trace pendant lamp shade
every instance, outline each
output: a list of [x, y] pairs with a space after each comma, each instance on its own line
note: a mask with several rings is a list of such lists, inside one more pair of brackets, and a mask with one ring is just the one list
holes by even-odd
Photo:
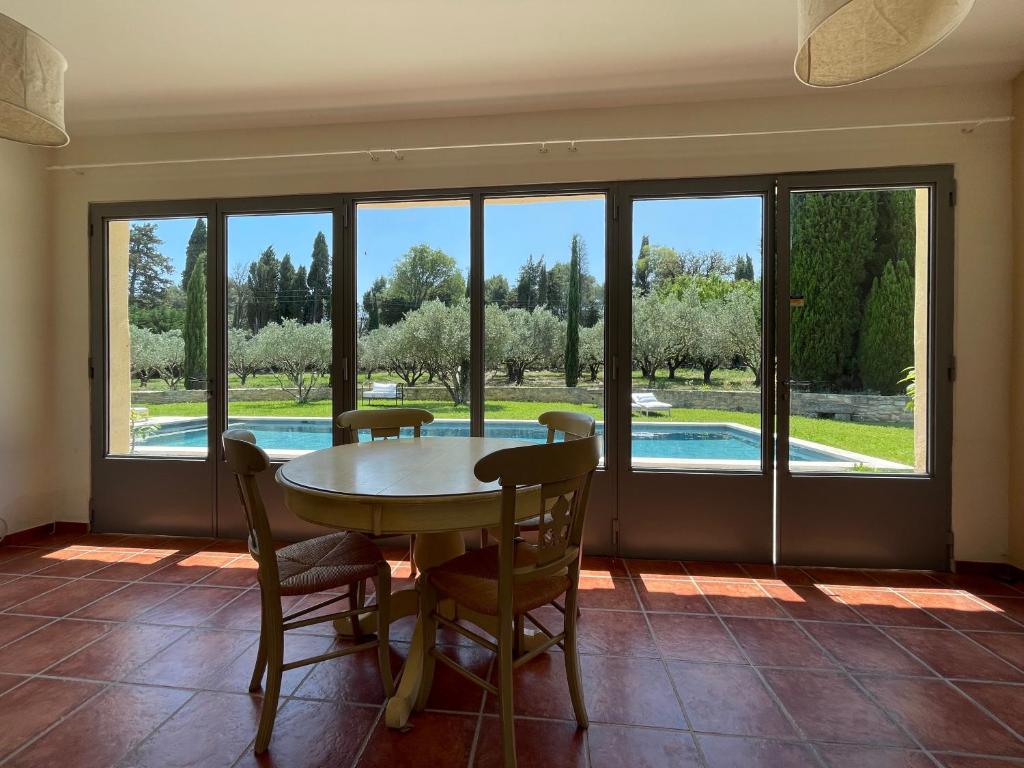
[[26, 27], [0, 13], [0, 138], [30, 144], [55, 147], [67, 145], [70, 140], [64, 126], [64, 74], [68, 65], [61, 53], [48, 42]]
[[794, 66], [797, 77], [806, 84], [822, 87], [835, 87], [861, 82], [891, 71], [909, 62], [929, 50], [957, 28], [972, 8], [975, 0], [799, 0], [799, 47]]

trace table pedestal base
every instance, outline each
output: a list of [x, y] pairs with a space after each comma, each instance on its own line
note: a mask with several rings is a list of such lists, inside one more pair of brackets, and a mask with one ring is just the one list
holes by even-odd
[[[409, 652], [404, 665], [395, 695], [387, 702], [385, 720], [387, 727], [402, 728], [407, 723], [419, 696], [425, 660], [425, 643], [422, 622], [418, 619], [415, 627]], [[421, 572], [462, 554], [465, 550], [461, 532], [417, 534], [414, 557]], [[448, 601], [441, 601], [438, 607], [440, 613], [453, 620], [465, 619], [493, 637], [497, 637], [497, 618], [474, 612]], [[391, 602], [391, 621], [419, 613], [419, 593], [414, 589], [407, 588], [393, 592]], [[546, 639], [542, 633], [525, 630], [520, 645], [523, 653], [528, 652]], [[370, 613], [360, 617], [360, 627], [365, 634], [375, 632], [377, 627], [377, 613]], [[335, 620], [335, 626], [339, 635], [352, 636], [352, 628], [349, 619]]]

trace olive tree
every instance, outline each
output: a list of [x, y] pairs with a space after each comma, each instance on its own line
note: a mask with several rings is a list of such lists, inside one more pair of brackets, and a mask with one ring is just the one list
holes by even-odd
[[510, 384], [523, 384], [526, 371], [531, 369], [554, 368], [561, 364], [565, 343], [565, 323], [559, 319], [545, 307], [536, 307], [532, 310], [516, 308], [507, 311], [506, 315], [509, 323], [509, 335], [505, 358], [505, 363]]
[[485, 350], [484, 365], [486, 371], [491, 372], [502, 368], [508, 355], [509, 346], [511, 342], [511, 325], [506, 311], [502, 310], [498, 305], [493, 303], [485, 305], [484, 316], [484, 342]]
[[599, 320], [594, 326], [581, 328], [580, 333], [580, 343], [579, 360], [581, 367], [587, 369], [590, 375], [590, 381], [596, 381], [598, 373], [604, 362], [604, 320]]
[[674, 380], [676, 370], [684, 365], [693, 354], [696, 337], [700, 330], [701, 304], [696, 286], [691, 285], [681, 288], [678, 294], [665, 297], [662, 309], [668, 352], [665, 363], [669, 370], [669, 378]]
[[671, 327], [673, 320], [672, 313], [665, 299], [654, 294], [643, 295], [637, 290], [633, 290], [632, 351], [633, 364], [653, 386], [657, 371], [677, 350], [678, 346]]
[[186, 351], [184, 339], [181, 330], [173, 329], [159, 334], [154, 334], [156, 359], [154, 369], [159, 377], [166, 383], [169, 389], [176, 389], [184, 376], [184, 367]]
[[468, 303], [460, 302], [449, 306], [435, 299], [423, 303], [417, 311], [408, 313], [404, 322], [409, 324], [410, 340], [413, 354], [418, 356], [427, 371], [445, 387], [454, 404], [459, 405], [467, 403], [469, 396], [470, 348], [470, 319]]
[[727, 295], [722, 306], [722, 321], [732, 355], [753, 372], [755, 386], [760, 386], [761, 378], [761, 365], [762, 315], [759, 283], [738, 281], [735, 288]]
[[357, 358], [359, 370], [364, 372], [369, 380], [374, 372], [386, 368], [383, 352], [383, 348], [389, 327], [384, 326], [378, 326], [358, 336], [357, 341]]
[[331, 327], [329, 322], [302, 324], [292, 319], [286, 319], [279, 323], [269, 322], [256, 336], [258, 353], [275, 374], [282, 390], [290, 393], [299, 404], [308, 402], [311, 391], [321, 379], [329, 374], [331, 363]]
[[416, 332], [417, 319], [411, 316], [416, 314], [419, 310], [408, 314], [406, 318], [391, 326], [382, 326], [372, 331], [364, 337], [367, 358], [361, 358], [368, 373], [374, 369], [382, 369], [399, 376], [406, 385], [415, 386], [422, 376], [427, 374], [426, 359], [419, 336]]
[[129, 325], [130, 343], [130, 358], [131, 374], [139, 379], [141, 388], [146, 388], [149, 379], [153, 377], [159, 362], [159, 347], [157, 337], [151, 330], [134, 325]]
[[734, 354], [726, 327], [725, 300], [716, 298], [705, 301], [701, 304], [691, 352], [692, 357], [703, 371], [703, 382], [710, 385], [713, 371], [723, 366]]
[[228, 359], [227, 364], [229, 373], [236, 375], [239, 379], [242, 387], [246, 386], [247, 379], [257, 373], [264, 363], [260, 353], [260, 346], [256, 339], [247, 332], [238, 328], [229, 328], [227, 334]]

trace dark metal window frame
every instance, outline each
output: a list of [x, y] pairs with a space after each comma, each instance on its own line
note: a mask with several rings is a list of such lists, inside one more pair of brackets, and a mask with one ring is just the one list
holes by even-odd
[[[622, 215], [625, 200], [761, 194], [765, 202], [762, 286], [762, 425], [777, 422], [776, 357], [785, 353], [775, 345], [780, 329], [777, 292], [789, 275], [778, 262], [777, 238], [790, 230], [780, 219], [790, 210], [777, 189], [825, 183], [836, 189], [848, 177], [850, 187], [933, 185], [933, 250], [930, 261], [930, 307], [929, 472], [941, 472], [948, 488], [951, 456], [951, 384], [941, 374], [952, 355], [953, 216], [934, 213], [954, 184], [952, 166], [942, 165], [700, 178], [524, 184], [222, 198], [89, 204], [91, 305], [90, 360], [93, 467], [98, 462], [195, 462], [201, 459], [167, 456], [114, 456], [107, 453], [108, 411], [108, 320], [106, 222], [110, 220], [191, 217], [207, 217], [210, 248], [208, 263], [208, 355], [215, 385], [209, 410], [209, 455], [201, 461], [220, 460], [219, 435], [227, 423], [226, 329], [227, 271], [226, 215], [281, 214], [323, 211], [333, 213], [332, 271], [333, 415], [355, 406], [357, 375], [355, 371], [358, 298], [356, 288], [356, 205], [371, 202], [468, 200], [470, 205], [471, 393], [471, 434], [484, 434], [483, 294], [484, 278], [484, 202], [489, 198], [584, 194], [605, 195], [605, 375], [606, 475], [665, 471], [630, 468], [629, 424], [630, 343], [632, 245], [631, 214]], [[762, 475], [775, 465], [774, 449], [782, 435], [762, 443]], [[741, 475], [752, 473], [723, 470], [668, 470], [677, 474]], [[905, 483], [922, 476], [899, 476]], [[216, 488], [211, 491], [216, 514]]]

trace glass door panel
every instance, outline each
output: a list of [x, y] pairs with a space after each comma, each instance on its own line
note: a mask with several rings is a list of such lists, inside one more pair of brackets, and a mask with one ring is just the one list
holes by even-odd
[[789, 322], [789, 464], [792, 472], [815, 472], [924, 474], [927, 470], [928, 442], [927, 422], [930, 219], [930, 187], [796, 191], [790, 197], [791, 232]]
[[207, 295], [207, 220], [201, 218], [182, 218], [109, 220], [106, 224], [107, 259], [106, 290], [108, 299], [107, 330], [107, 454], [113, 456], [183, 457], [204, 458], [208, 454]]
[[632, 244], [631, 423], [631, 466], [638, 469], [760, 471], [762, 466], [761, 416], [762, 302], [762, 243], [764, 223], [764, 198], [758, 194], [714, 197], [684, 197], [635, 201], [633, 208]]
[[895, 169], [883, 171], [811, 174], [804, 177], [784, 177], [779, 190], [780, 230], [779, 305], [778, 544], [781, 562], [910, 568], [948, 567], [950, 417], [950, 386], [944, 370], [951, 355], [951, 175], [947, 169]]
[[284, 459], [332, 445], [332, 332], [331, 325], [333, 229], [333, 214], [326, 212], [234, 214], [225, 216], [226, 240], [226, 321], [228, 425], [253, 431], [259, 444], [275, 459]]
[[767, 177], [686, 182], [655, 182], [623, 185], [628, 193], [620, 213], [618, 285], [615, 295], [619, 300], [619, 419], [629, 428], [619, 433], [618, 505], [619, 551], [623, 556], [770, 561], [772, 554], [772, 504], [771, 443], [761, 437], [771, 433], [773, 386], [771, 331], [771, 263], [762, 245], [771, 241], [770, 197], [773, 181]]
[[210, 398], [218, 374], [211, 367], [209, 323], [212, 294], [208, 289], [212, 269], [208, 257], [208, 228], [212, 206], [204, 204], [153, 204], [92, 206], [91, 211], [92, 307], [91, 366], [93, 378], [92, 419], [92, 522], [95, 530], [211, 534], [213, 523], [213, 478], [208, 427], [212, 415]]
[[437, 418], [423, 433], [438, 436], [468, 436], [470, 432], [470, 308], [469, 287], [470, 251], [470, 203], [469, 199], [370, 202], [355, 203], [355, 237], [357, 356], [357, 408], [382, 409], [401, 406], [426, 408]]
[[484, 198], [484, 304], [485, 435], [544, 442], [547, 430], [536, 419], [547, 410], [581, 412], [595, 417], [599, 434], [605, 430], [605, 310], [606, 198], [603, 194], [493, 197]]

